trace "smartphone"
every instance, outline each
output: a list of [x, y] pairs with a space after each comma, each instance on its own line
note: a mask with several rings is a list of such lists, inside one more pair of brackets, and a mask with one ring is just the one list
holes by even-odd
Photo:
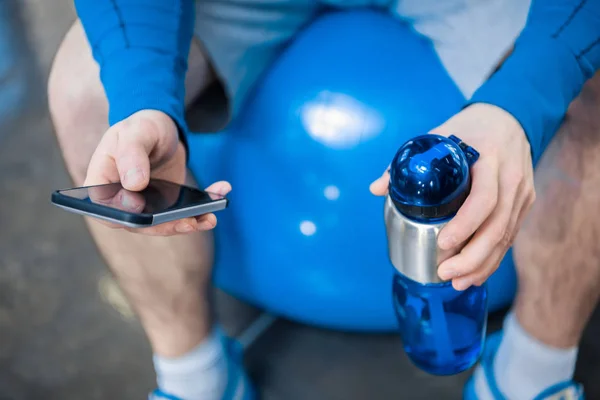
[[225, 209], [228, 204], [227, 198], [221, 195], [162, 180], [152, 179], [146, 189], [136, 192], [127, 190], [119, 183], [73, 188], [58, 190], [52, 193], [51, 202], [57, 206], [71, 212], [134, 228], [148, 227], [179, 219], [215, 212]]

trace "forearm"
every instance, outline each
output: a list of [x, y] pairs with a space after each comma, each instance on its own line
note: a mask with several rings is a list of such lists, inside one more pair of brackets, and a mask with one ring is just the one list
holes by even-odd
[[178, 126], [184, 139], [187, 128], [184, 117], [185, 77], [187, 69], [187, 59], [193, 33], [194, 19], [194, 4], [192, 0], [75, 0], [76, 9], [91, 46], [94, 58], [100, 66], [100, 76], [109, 104], [109, 124], [112, 125], [143, 109], [152, 109], [161, 111], [169, 115]]
[[471, 98], [470, 103], [482, 102], [496, 105], [506, 110], [518, 120], [524, 129], [531, 145], [534, 161], [537, 161], [558, 129], [571, 102], [580, 92], [584, 84], [600, 66], [600, 0], [534, 0], [526, 26], [517, 41], [513, 52], [501, 67]]

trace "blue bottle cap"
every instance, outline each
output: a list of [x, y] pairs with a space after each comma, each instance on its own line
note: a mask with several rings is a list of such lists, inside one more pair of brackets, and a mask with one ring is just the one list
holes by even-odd
[[469, 192], [471, 182], [469, 168], [479, 158], [479, 153], [474, 149], [468, 146], [455, 136], [446, 137], [433, 134], [428, 134], [413, 138], [400, 147], [393, 160], [390, 169], [390, 197], [399, 211], [406, 216], [415, 220], [429, 222], [445, 219], [454, 216], [465, 200]]

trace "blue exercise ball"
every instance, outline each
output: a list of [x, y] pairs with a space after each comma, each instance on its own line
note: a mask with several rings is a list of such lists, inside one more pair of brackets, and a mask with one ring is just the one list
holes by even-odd
[[[270, 68], [248, 98], [239, 116], [222, 133], [191, 135], [191, 168], [202, 183], [226, 179], [233, 185], [228, 210], [219, 213], [219, 224], [216, 230], [216, 264], [214, 278], [216, 285], [235, 296], [283, 317], [316, 326], [353, 331], [392, 331], [397, 327], [391, 299], [392, 267], [388, 259], [383, 214], [383, 199], [372, 196], [368, 186], [388, 165], [399, 146], [412, 137], [426, 132], [460, 110], [466, 101], [440, 63], [430, 43], [398, 20], [377, 11], [356, 10], [332, 12], [321, 16], [297, 36]], [[510, 262], [504, 264], [489, 282], [491, 310], [509, 304], [515, 291], [514, 270]]]

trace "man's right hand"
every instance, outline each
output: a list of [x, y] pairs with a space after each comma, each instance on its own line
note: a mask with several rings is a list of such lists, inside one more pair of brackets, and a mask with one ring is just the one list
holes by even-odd
[[[108, 129], [98, 145], [91, 159], [85, 182], [86, 186], [120, 182], [126, 190], [140, 191], [147, 187], [150, 177], [182, 184], [186, 182], [186, 158], [185, 149], [179, 140], [177, 126], [169, 116], [157, 110], [144, 110], [136, 113]], [[100, 221], [109, 226], [145, 234], [167, 236], [213, 229], [217, 222], [214, 214], [207, 214], [197, 217], [191, 217], [147, 228], [138, 229], [126, 228], [122, 226]], [[217, 182], [205, 190], [225, 196], [232, 188], [228, 182]], [[131, 211], [138, 212], [135, 204], [131, 204]], [[122, 204], [122, 209], [129, 209], [128, 204]]]

